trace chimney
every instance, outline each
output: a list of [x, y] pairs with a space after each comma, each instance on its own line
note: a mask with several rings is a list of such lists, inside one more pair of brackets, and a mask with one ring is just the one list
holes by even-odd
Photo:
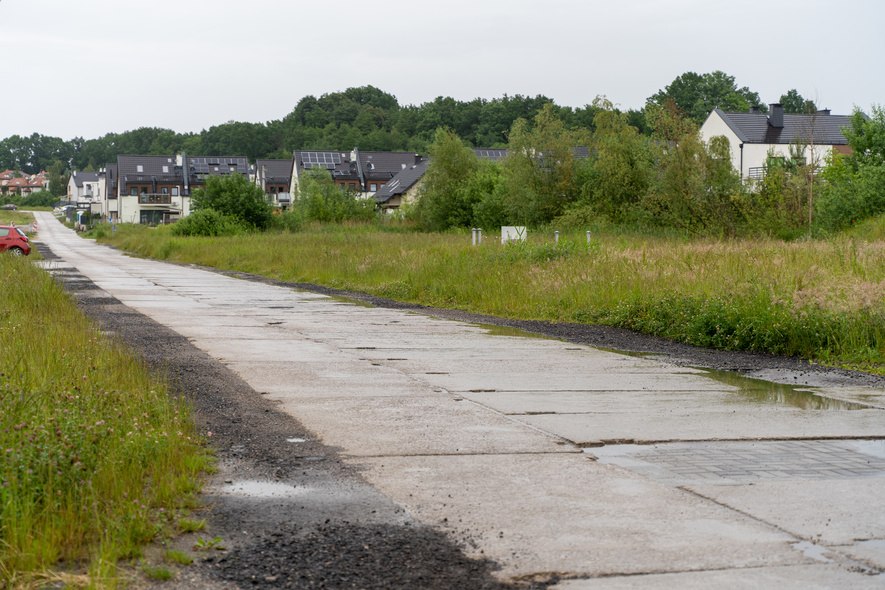
[[753, 105], [749, 107], [749, 114], [760, 114], [761, 110], [759, 105]]
[[830, 109], [820, 109], [822, 110], [818, 110], [816, 114], [819, 116], [829, 116], [831, 113]]
[[419, 154], [416, 153], [414, 156], [414, 164], [418, 164], [421, 162], [422, 158]]
[[773, 103], [769, 105], [770, 109], [769, 118], [769, 122], [772, 127], [779, 128], [784, 128], [784, 120], [783, 105], [779, 103]]

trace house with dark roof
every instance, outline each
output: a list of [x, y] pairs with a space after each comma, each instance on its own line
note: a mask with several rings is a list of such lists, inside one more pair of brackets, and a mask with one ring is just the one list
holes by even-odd
[[317, 151], [301, 150], [293, 152], [292, 173], [292, 192], [297, 191], [299, 179], [304, 177], [306, 171], [319, 168], [329, 171], [333, 181], [339, 188], [356, 192], [365, 198], [371, 197], [399, 173], [420, 160], [420, 156], [411, 152], [360, 152], [357, 147], [350, 151]]
[[285, 210], [290, 206], [292, 201], [290, 188], [291, 184], [291, 176], [293, 168], [293, 160], [269, 159], [257, 159], [255, 170], [255, 182], [274, 203]]
[[821, 110], [811, 114], [785, 114], [782, 104], [770, 104], [770, 112], [766, 115], [757, 107], [752, 107], [747, 113], [727, 113], [718, 108], [712, 111], [700, 129], [701, 137], [708, 142], [714, 137], [723, 136], [729, 141], [733, 166], [740, 172], [742, 179], [757, 179], [763, 177], [766, 159], [770, 150], [778, 157], [790, 158], [790, 146], [804, 146], [805, 163], [821, 162], [833, 151], [846, 154], [852, 151], [841, 129], [851, 126], [850, 117], [840, 115], [832, 115], [829, 110]]
[[422, 157], [417, 161], [395, 175], [390, 181], [385, 183], [374, 195], [377, 207], [385, 211], [391, 211], [409, 202], [414, 202], [420, 189], [420, 181], [426, 171], [430, 158]]
[[246, 156], [205, 156], [189, 157], [184, 154], [169, 156], [118, 155], [115, 172], [117, 177], [107, 182], [116, 184], [117, 210], [117, 219], [123, 222], [150, 224], [170, 223], [190, 214], [191, 195], [194, 189], [204, 186], [206, 177], [239, 174], [249, 178], [250, 168]]
[[94, 172], [80, 171], [74, 170], [71, 174], [68, 181], [67, 190], [67, 202], [74, 204], [84, 202], [90, 203], [94, 200], [100, 200], [101, 196], [101, 190], [99, 184], [99, 172]]

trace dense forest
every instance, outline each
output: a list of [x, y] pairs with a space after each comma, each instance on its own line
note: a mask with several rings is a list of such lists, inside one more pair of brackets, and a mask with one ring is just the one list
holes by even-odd
[[[421, 105], [400, 105], [394, 96], [371, 85], [323, 95], [302, 97], [286, 117], [264, 123], [228, 122], [213, 126], [199, 133], [178, 133], [170, 129], [145, 127], [91, 139], [75, 138], [68, 141], [35, 133], [26, 137], [16, 135], [0, 140], [0, 170], [11, 169], [30, 174], [49, 169], [57, 161], [67, 170], [97, 170], [116, 159], [117, 154], [161, 155], [184, 152], [194, 155], [245, 155], [253, 162], [259, 158], [290, 158], [292, 151], [302, 149], [331, 150], [359, 148], [363, 150], [426, 152], [436, 130], [441, 127], [449, 129], [468, 145], [478, 147], [507, 147], [512, 124], [520, 119], [532, 122], [545, 104], [551, 104], [556, 117], [569, 130], [595, 131], [594, 120], [600, 109], [591, 105], [595, 97], [588, 97], [588, 104], [578, 108], [556, 105], [552, 99], [542, 95], [532, 97], [520, 95], [462, 101], [442, 96]], [[668, 86], [648, 98], [648, 105], [663, 105], [668, 98], [699, 125], [715, 105], [728, 110], [743, 110], [760, 102], [759, 95], [745, 87], [738, 88], [733, 78], [722, 72], [703, 74], [688, 72], [677, 78]], [[625, 111], [626, 120], [641, 134], [650, 135], [645, 109]], [[780, 97], [787, 112], [801, 112], [809, 103], [792, 90]]]

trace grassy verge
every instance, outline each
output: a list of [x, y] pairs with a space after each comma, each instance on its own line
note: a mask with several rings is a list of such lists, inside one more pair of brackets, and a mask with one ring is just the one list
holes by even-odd
[[26, 259], [0, 255], [0, 534], [0, 588], [36, 588], [56, 583], [95, 588], [114, 588], [120, 583], [119, 560], [139, 557], [143, 546], [162, 532], [175, 530], [182, 510], [196, 506], [199, 481], [210, 462], [191, 424], [186, 404], [169, 398], [166, 387], [118, 345], [103, 338], [95, 326], [78, 311], [66, 294], [43, 272]]
[[374, 225], [315, 226], [295, 234], [269, 234], [223, 238], [188, 238], [171, 236], [166, 229], [120, 225], [117, 234], [100, 238], [139, 255], [250, 272], [282, 280], [319, 283], [407, 301], [516, 318], [609, 324], [721, 349], [766, 351], [881, 372], [885, 345], [885, 243], [846, 235], [826, 240], [790, 242], [771, 240], [701, 241], [595, 232], [589, 244], [584, 234], [564, 235], [556, 245], [551, 234], [533, 234], [525, 244], [502, 246], [494, 236], [473, 248], [470, 233], [425, 234], [382, 231]]

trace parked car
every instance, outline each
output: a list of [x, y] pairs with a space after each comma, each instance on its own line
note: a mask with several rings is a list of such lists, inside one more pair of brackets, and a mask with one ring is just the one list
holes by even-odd
[[17, 210], [17, 206], [14, 204], [7, 204], [3, 206], [4, 211], [5, 210]]
[[24, 232], [17, 227], [11, 226], [0, 226], [0, 252], [7, 251], [16, 256], [29, 255], [31, 251], [31, 246], [28, 238]]

